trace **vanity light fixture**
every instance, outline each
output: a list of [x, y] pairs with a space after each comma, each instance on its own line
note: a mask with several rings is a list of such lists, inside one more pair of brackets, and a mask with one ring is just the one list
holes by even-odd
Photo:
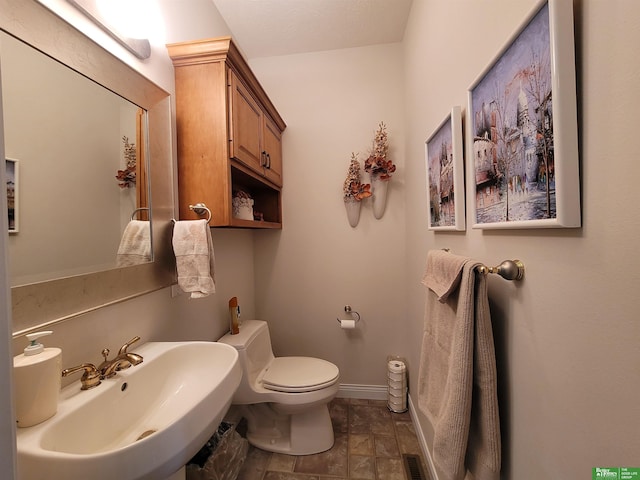
[[[100, 0], [67, 0], [67, 2], [83, 13], [119, 43], [138, 58], [142, 60], [149, 58], [151, 54], [150, 41], [146, 38], [132, 38], [123, 31], [123, 25], [118, 26], [114, 25], [115, 20], [111, 20], [107, 17], [126, 18], [129, 16], [126, 12], [119, 12], [118, 14], [108, 15], [103, 12]], [[133, 18], [137, 17], [140, 22], [143, 21], [138, 12], [132, 12]]]

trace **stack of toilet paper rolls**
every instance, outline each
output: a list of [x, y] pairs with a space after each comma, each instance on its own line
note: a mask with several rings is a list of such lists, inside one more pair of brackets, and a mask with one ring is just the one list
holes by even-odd
[[393, 412], [399, 413], [407, 411], [407, 389], [406, 366], [403, 360], [388, 360], [388, 408]]

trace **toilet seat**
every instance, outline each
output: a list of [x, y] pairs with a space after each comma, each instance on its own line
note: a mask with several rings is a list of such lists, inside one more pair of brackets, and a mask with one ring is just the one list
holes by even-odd
[[337, 381], [339, 375], [339, 371], [338, 367], [331, 363], [321, 359], [309, 357], [276, 357], [266, 370], [262, 379], [262, 383], [264, 388], [275, 391], [294, 393], [308, 392], [321, 389], [329, 386], [333, 384]]

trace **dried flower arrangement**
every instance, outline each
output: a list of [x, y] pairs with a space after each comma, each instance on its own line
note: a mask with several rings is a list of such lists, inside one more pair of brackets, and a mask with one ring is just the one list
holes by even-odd
[[378, 178], [381, 180], [389, 180], [391, 177], [391, 173], [395, 172], [396, 167], [391, 160], [387, 160], [387, 157], [389, 146], [385, 123], [381, 122], [380, 123], [374, 137], [373, 148], [365, 162], [364, 166], [364, 170], [369, 173], [374, 178]]
[[122, 138], [124, 145], [124, 157], [126, 164], [126, 168], [123, 170], [118, 170], [117, 175], [114, 177], [119, 181], [119, 185], [121, 189], [135, 187], [136, 183], [136, 173], [137, 153], [135, 144], [130, 144], [128, 137], [124, 136]]
[[361, 184], [360, 168], [360, 164], [357, 158], [357, 153], [352, 153], [350, 165], [348, 170], [348, 174], [343, 186], [344, 200], [352, 199], [358, 201], [371, 196], [370, 184]]

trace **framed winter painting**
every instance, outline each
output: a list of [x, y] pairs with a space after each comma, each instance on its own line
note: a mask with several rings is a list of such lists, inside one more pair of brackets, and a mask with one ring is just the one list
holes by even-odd
[[465, 230], [465, 209], [462, 124], [460, 107], [455, 105], [450, 113], [425, 142], [425, 147], [427, 195], [429, 204], [429, 230]]
[[564, 0], [544, 0], [538, 4], [468, 91], [467, 166], [467, 195], [470, 200], [470, 220], [474, 228], [534, 228], [577, 227], [581, 226], [579, 163], [578, 149], [573, 18], [572, 3]]
[[17, 160], [6, 158], [5, 161], [6, 183], [7, 206], [8, 224], [8, 233], [19, 233], [19, 216], [18, 201], [19, 197], [18, 193], [19, 183], [19, 172], [18, 168], [19, 164]]

